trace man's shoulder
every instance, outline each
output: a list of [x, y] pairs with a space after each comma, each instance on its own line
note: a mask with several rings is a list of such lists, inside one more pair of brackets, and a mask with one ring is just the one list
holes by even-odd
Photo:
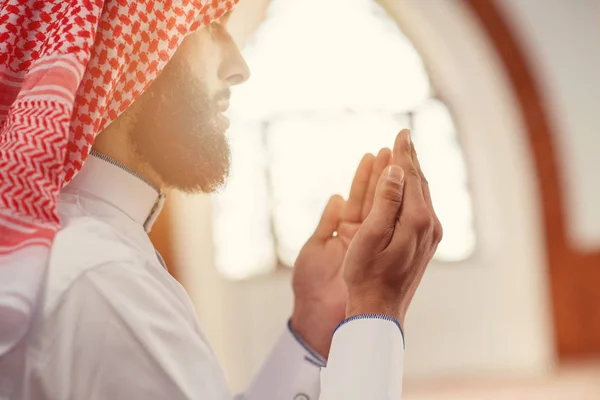
[[72, 219], [60, 229], [55, 237], [50, 254], [46, 291], [46, 304], [50, 305], [67, 290], [81, 276], [93, 270], [100, 268], [121, 268], [125, 266], [129, 268], [144, 267], [144, 257], [139, 249], [123, 238], [116, 228], [101, 220], [85, 216]]
[[98, 265], [113, 260], [122, 258], [129, 259], [137, 249], [127, 242], [115, 227], [106, 222], [91, 216], [83, 216], [69, 220], [57, 233], [52, 246], [50, 261], [51, 265], [69, 263]]

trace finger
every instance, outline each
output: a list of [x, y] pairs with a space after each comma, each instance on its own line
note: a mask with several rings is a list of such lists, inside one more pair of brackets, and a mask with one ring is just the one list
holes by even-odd
[[344, 210], [343, 220], [349, 222], [361, 222], [361, 216], [366, 190], [368, 186], [369, 180], [375, 157], [371, 154], [367, 153], [360, 162], [354, 177], [351, 188], [349, 197]]
[[362, 211], [361, 220], [365, 219], [369, 213], [372, 207], [374, 196], [378, 181], [384, 169], [390, 164], [391, 160], [391, 150], [387, 148], [382, 148], [378, 154], [374, 162], [373, 168], [369, 179], [369, 183], [366, 192]]
[[398, 230], [398, 235], [395, 235], [395, 241], [402, 243], [407, 240], [407, 234], [411, 241], [416, 240], [416, 243], [428, 243], [437, 237], [438, 230], [435, 218], [424, 198], [419, 170], [413, 161], [412, 151], [413, 151], [412, 141], [408, 130], [403, 130], [398, 136], [395, 143], [393, 156], [394, 162], [398, 164], [404, 169], [405, 173], [404, 194], [402, 211], [399, 217], [399, 222], [402, 229]]
[[412, 215], [417, 210], [422, 210], [425, 205], [420, 176], [416, 166], [413, 162], [412, 155], [412, 142], [409, 131], [405, 129], [399, 133], [394, 144], [393, 157], [394, 164], [398, 165], [403, 169], [405, 174], [404, 192], [404, 201], [406, 212], [402, 214]]
[[388, 244], [392, 237], [397, 223], [399, 214], [404, 200], [405, 175], [403, 170], [397, 165], [392, 164], [386, 168], [381, 175], [377, 185], [372, 209], [367, 218], [363, 223], [361, 229], [372, 243], [367, 243], [367, 246], [374, 246], [379, 248]]
[[421, 168], [415, 148], [413, 143], [411, 141], [411, 158], [414, 165], [417, 170], [421, 183], [422, 190], [424, 199], [428, 206], [433, 212], [433, 207], [428, 182]]
[[338, 195], [334, 195], [329, 200], [324, 210], [319, 223], [313, 235], [316, 239], [325, 240], [331, 238], [338, 227], [341, 220], [342, 212], [344, 208], [344, 201], [342, 197]]
[[420, 177], [423, 196], [426, 203], [434, 220], [434, 224], [433, 235], [434, 242], [438, 243], [441, 241], [443, 234], [442, 226], [435, 212], [432, 201], [431, 196], [429, 184], [423, 172], [413, 143], [411, 146], [411, 154], [413, 163], [416, 167]]

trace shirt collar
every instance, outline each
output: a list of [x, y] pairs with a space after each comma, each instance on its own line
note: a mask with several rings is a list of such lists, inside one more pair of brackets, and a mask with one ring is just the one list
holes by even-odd
[[102, 154], [92, 150], [88, 159], [81, 170], [65, 188], [66, 191], [83, 191], [112, 205], [120, 210], [133, 220], [143, 226], [144, 230], [149, 233], [161, 210], [167, 196], [141, 176], [120, 163]]

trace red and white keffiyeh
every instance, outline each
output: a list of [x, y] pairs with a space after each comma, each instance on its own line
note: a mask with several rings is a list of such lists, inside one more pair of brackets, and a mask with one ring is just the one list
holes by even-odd
[[59, 225], [56, 202], [59, 191], [81, 168], [88, 155], [95, 136], [114, 120], [150, 85], [170, 59], [186, 35], [218, 18], [233, 7], [237, 0], [0, 0], [0, 357], [10, 350], [26, 331], [37, 296], [44, 278], [50, 247]]

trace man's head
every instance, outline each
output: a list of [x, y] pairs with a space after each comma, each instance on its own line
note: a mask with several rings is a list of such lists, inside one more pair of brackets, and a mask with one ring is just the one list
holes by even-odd
[[160, 186], [167, 186], [190, 192], [211, 192], [223, 184], [229, 169], [229, 147], [225, 133], [229, 123], [222, 113], [229, 107], [230, 87], [241, 83], [248, 79], [249, 71], [237, 47], [227, 31], [228, 14], [217, 21], [187, 37], [163, 71], [144, 94], [122, 115], [97, 137], [94, 148], [99, 151], [124, 163]]

